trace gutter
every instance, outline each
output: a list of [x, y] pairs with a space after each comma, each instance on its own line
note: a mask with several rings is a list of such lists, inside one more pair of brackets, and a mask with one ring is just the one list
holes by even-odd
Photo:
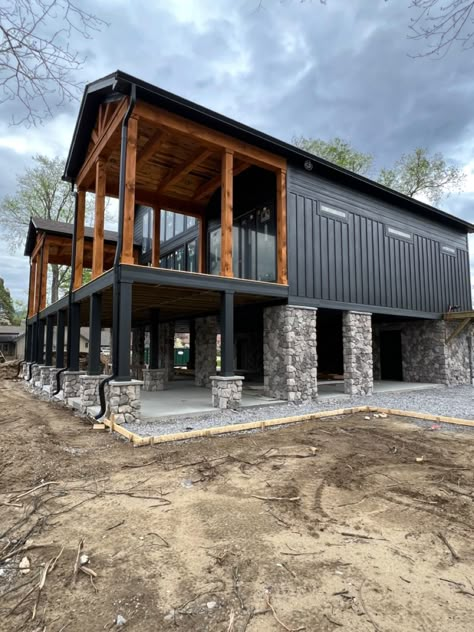
[[114, 260], [113, 269], [113, 316], [112, 339], [112, 363], [113, 369], [112, 374], [101, 381], [98, 388], [99, 390], [100, 410], [94, 419], [99, 419], [104, 416], [106, 411], [105, 390], [105, 385], [117, 377], [116, 368], [120, 342], [119, 338], [120, 324], [120, 309], [121, 275], [120, 260], [123, 242], [123, 230], [125, 198], [126, 161], [127, 155], [128, 123], [134, 109], [136, 102], [136, 85], [132, 84], [131, 89], [129, 106], [123, 120], [121, 134], [120, 174], [119, 185], [119, 213], [117, 243]]

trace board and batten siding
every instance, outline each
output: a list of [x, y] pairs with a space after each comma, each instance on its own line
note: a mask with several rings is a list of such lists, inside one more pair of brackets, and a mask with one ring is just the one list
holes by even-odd
[[332, 302], [344, 305], [349, 304], [374, 311], [400, 313], [414, 312], [413, 315], [434, 315], [447, 311], [450, 305], [458, 305], [463, 309], [471, 309], [470, 267], [466, 233], [443, 224], [334, 183], [314, 174], [290, 166], [287, 187], [288, 259], [290, 302], [331, 307]]

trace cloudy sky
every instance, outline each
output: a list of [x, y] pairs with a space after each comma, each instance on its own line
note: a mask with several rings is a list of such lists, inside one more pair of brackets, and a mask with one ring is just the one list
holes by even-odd
[[[118, 68], [287, 141], [300, 134], [328, 139], [337, 135], [350, 141], [357, 149], [374, 154], [377, 167], [391, 165], [401, 154], [420, 146], [443, 153], [448, 160], [465, 168], [468, 178], [464, 193], [447, 198], [440, 207], [474, 222], [474, 52], [453, 49], [444, 59], [417, 58], [424, 44], [408, 38], [410, 19], [414, 17], [409, 0], [327, 0], [326, 4], [293, 0], [262, 0], [234, 0], [95, 0], [92, 11], [110, 24], [90, 40], [73, 39], [70, 43], [88, 57], [79, 78], [88, 83]], [[57, 110], [55, 117], [38, 128], [11, 127], [8, 121], [17, 106], [13, 102], [0, 107], [0, 196], [15, 193], [15, 177], [30, 163], [32, 154], [66, 155], [80, 103], [70, 104]], [[15, 298], [26, 300], [28, 260], [3, 248], [0, 252], [0, 273]], [[81, 6], [87, 7], [89, 0], [81, 0]]]

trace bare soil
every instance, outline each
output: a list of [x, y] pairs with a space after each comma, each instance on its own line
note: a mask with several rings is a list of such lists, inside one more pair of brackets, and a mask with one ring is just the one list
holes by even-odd
[[[0, 627], [1, 631], [78, 632], [115, 629], [118, 614], [126, 620], [122, 630], [257, 632], [289, 630], [375, 632], [472, 632], [474, 617], [473, 471], [474, 433], [421, 428], [408, 420], [359, 415], [305, 423], [279, 429], [136, 449], [115, 435], [91, 428], [70, 412], [32, 397], [19, 382], [0, 382]], [[74, 575], [75, 563], [80, 540], [90, 561]], [[30, 572], [22, 575], [18, 566], [25, 555], [30, 563]]]

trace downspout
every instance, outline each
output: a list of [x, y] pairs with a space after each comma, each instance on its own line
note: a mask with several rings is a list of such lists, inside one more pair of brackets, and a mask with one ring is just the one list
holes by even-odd
[[123, 228], [124, 218], [126, 175], [126, 164], [128, 132], [128, 123], [134, 109], [136, 102], [136, 85], [132, 84], [131, 89], [129, 106], [123, 120], [121, 132], [121, 145], [120, 164], [119, 187], [119, 210], [117, 243], [114, 260], [113, 269], [113, 316], [112, 339], [112, 374], [100, 382], [98, 390], [99, 392], [100, 408], [99, 412], [94, 418], [98, 420], [106, 414], [105, 387], [108, 383], [117, 377], [116, 372], [116, 365], [120, 343], [119, 339], [120, 299], [121, 284], [120, 281], [120, 261], [123, 242]]
[[56, 391], [50, 396], [52, 397], [58, 394], [61, 389], [60, 382], [60, 375], [69, 369], [71, 345], [70, 324], [73, 299], [74, 276], [76, 257], [77, 215], [78, 217], [78, 195], [77, 191], [74, 191], [74, 182], [72, 182], [71, 187], [75, 202], [74, 207], [74, 217], [72, 243], [71, 264], [71, 272], [68, 299], [68, 327], [67, 350], [67, 366], [59, 370], [56, 375]]

